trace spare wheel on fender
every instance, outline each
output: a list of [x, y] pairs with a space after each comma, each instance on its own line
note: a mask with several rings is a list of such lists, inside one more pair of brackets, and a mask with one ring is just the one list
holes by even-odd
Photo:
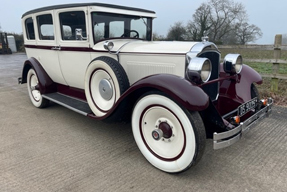
[[103, 56], [104, 57], [99, 57], [93, 60], [89, 65], [86, 71], [85, 78], [85, 94], [89, 105], [94, 114], [99, 117], [103, 116], [108, 113], [109, 110], [113, 107], [116, 102], [120, 97], [129, 87], [129, 81], [124, 69], [119, 62], [112, 58]]

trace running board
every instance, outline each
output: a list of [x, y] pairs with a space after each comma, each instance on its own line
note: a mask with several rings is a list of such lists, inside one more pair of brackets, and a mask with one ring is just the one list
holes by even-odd
[[48, 94], [43, 94], [42, 97], [60, 105], [61, 105], [67, 108], [83, 115], [86, 116], [92, 112], [89, 106], [85, 101], [81, 101], [81, 100], [70, 97], [59, 93], [50, 93]]

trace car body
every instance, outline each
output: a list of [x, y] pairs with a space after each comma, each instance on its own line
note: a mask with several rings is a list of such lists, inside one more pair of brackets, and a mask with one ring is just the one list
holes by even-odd
[[46, 107], [50, 100], [88, 117], [106, 121], [131, 121], [134, 137], [137, 144], [142, 153], [149, 162], [161, 170], [172, 173], [183, 171], [196, 164], [200, 159], [204, 151], [206, 138], [214, 138], [214, 149], [224, 148], [238, 141], [244, 133], [260, 120], [267, 116], [271, 113], [272, 99], [260, 100], [255, 84], [262, 84], [262, 77], [255, 71], [246, 65], [242, 64], [242, 56], [238, 54], [228, 54], [223, 63], [220, 63], [221, 55], [216, 45], [204, 37], [202, 42], [152, 41], [152, 23], [156, 16], [155, 12], [150, 10], [98, 3], [59, 5], [41, 8], [30, 11], [22, 15], [22, 25], [26, 52], [29, 59], [24, 63], [22, 75], [18, 83], [27, 83], [29, 97], [34, 106], [41, 108]]

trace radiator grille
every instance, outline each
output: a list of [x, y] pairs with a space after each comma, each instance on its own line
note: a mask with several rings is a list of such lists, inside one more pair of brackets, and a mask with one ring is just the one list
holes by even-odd
[[[211, 76], [209, 81], [212, 80], [216, 79], [219, 77], [219, 73], [220, 55], [218, 52], [214, 52], [208, 51], [210, 52], [205, 52], [199, 55], [199, 57], [202, 57], [207, 58], [211, 61], [212, 65], [212, 71]], [[212, 101], [217, 99], [217, 96], [219, 92], [219, 82], [217, 83], [215, 83], [203, 86], [203, 90], [204, 90], [206, 94], [208, 94], [210, 98]]]

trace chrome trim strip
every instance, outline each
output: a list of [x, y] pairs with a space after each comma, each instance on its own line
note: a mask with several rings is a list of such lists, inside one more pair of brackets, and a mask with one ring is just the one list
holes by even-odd
[[232, 130], [221, 133], [216, 133], [216, 131], [213, 135], [213, 148], [215, 149], [219, 149], [227, 147], [235, 143], [240, 140], [241, 137], [262, 120], [270, 115], [272, 111], [271, 106], [272, 108], [273, 103], [273, 99], [269, 98], [268, 100], [268, 104], [258, 112], [243, 122], [239, 123], [241, 124]]
[[51, 98], [45, 95], [42, 95], [42, 97], [47, 99], [58, 104], [63, 106], [73, 111], [83, 115], [86, 116], [89, 114], [85, 112], [84, 112], [72, 107], [61, 102], [57, 100]]
[[227, 147], [235, 143], [241, 139], [241, 134], [239, 134], [234, 137], [228, 140], [225, 140], [220, 142], [214, 141], [214, 149], [219, 149]]
[[216, 133], [215, 131], [213, 138], [215, 141], [221, 140], [227, 138], [231, 137], [241, 132], [242, 130], [242, 125], [239, 125], [239, 126], [231, 130], [221, 133]]
[[216, 45], [214, 43], [210, 42], [200, 42], [196, 44], [191, 48], [190, 53], [195, 54], [197, 54], [195, 55], [196, 57], [199, 52], [200, 54], [206, 47], [210, 46], [214, 46], [214, 49], [215, 47], [218, 52], [218, 49]]

